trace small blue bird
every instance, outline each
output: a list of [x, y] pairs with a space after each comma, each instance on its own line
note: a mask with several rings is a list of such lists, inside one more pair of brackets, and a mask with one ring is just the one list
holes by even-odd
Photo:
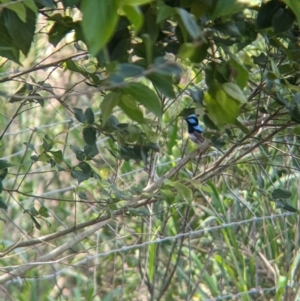
[[203, 129], [199, 124], [199, 122], [197, 117], [195, 114], [191, 114], [186, 118], [185, 119], [188, 125], [188, 129], [189, 137], [194, 143], [199, 144], [199, 145], [203, 143], [205, 139], [203, 135], [204, 130]]

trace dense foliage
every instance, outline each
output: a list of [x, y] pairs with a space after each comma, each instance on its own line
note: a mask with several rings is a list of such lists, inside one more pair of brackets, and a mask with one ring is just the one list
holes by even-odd
[[[296, 300], [299, 295], [299, 243], [298, 224], [300, 105], [299, 73], [300, 55], [300, 3], [292, 0], [251, 1], [223, 0], [19, 0], [0, 0], [0, 81], [1, 85], [0, 138], [0, 205], [1, 253], [0, 297], [9, 300], [230, 300]], [[206, 141], [199, 146], [188, 142], [184, 117], [196, 113], [204, 129]]]

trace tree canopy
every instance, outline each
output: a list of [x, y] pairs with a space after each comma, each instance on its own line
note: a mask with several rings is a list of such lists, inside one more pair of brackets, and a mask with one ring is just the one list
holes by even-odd
[[[9, 300], [221, 300], [296, 300], [299, 295], [299, 245], [298, 224], [300, 105], [299, 71], [300, 57], [300, 2], [289, 0], [251, 1], [225, 0], [0, 0], [0, 175], [1, 283], [0, 296]], [[204, 131], [205, 141], [199, 146], [188, 140], [185, 116], [196, 114]]]

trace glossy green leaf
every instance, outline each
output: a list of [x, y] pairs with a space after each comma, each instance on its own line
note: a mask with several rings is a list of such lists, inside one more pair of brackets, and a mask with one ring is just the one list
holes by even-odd
[[112, 92], [105, 96], [100, 105], [102, 121], [103, 126], [107, 121], [108, 119], [111, 115], [114, 108], [115, 107], [118, 105], [120, 96], [118, 93]]
[[131, 96], [127, 95], [122, 95], [118, 104], [118, 105], [126, 114], [129, 117], [133, 120], [138, 122], [139, 123], [143, 123], [143, 114], [139, 107], [137, 106], [136, 102]]
[[159, 1], [158, 4], [158, 8], [156, 20], [156, 23], [159, 23], [163, 21], [172, 16], [175, 12], [174, 8], [170, 7], [170, 6], [165, 4], [163, 1]]
[[149, 3], [153, 1], [154, 0], [122, 0], [122, 4], [124, 5], [128, 5], [137, 6]]
[[8, 207], [7, 206], [5, 202], [4, 202], [2, 197], [0, 195], [0, 209], [8, 210], [7, 209]]
[[263, 2], [258, 12], [256, 21], [257, 23], [257, 27], [260, 29], [266, 28], [272, 26], [272, 19], [276, 12], [280, 9], [281, 5], [282, 4], [278, 1], [269, 1], [267, 2]]
[[143, 24], [144, 18], [143, 20], [143, 15], [139, 7], [137, 6], [126, 5], [122, 7], [122, 8], [126, 16], [131, 23], [134, 27], [135, 34], [136, 33], [138, 33], [141, 28]]
[[300, 3], [299, 1], [291, 0], [282, 0], [282, 2], [284, 2], [293, 12], [296, 16], [298, 21], [298, 26], [300, 23]]
[[244, 94], [240, 88], [239, 87], [239, 86], [234, 83], [229, 82], [222, 84], [222, 86], [223, 89], [229, 96], [238, 101], [242, 104], [247, 102], [247, 100]]
[[142, 76], [145, 69], [142, 67], [135, 64], [123, 63], [118, 65], [118, 69], [117, 73], [121, 75], [121, 76], [125, 78], [128, 77], [133, 77]]
[[152, 84], [164, 95], [170, 98], [175, 98], [175, 93], [173, 88], [173, 84], [171, 76], [164, 75], [156, 72], [157, 73], [150, 73], [148, 76], [147, 74], [147, 78], [151, 80]]
[[23, 2], [25, 6], [26, 6], [30, 9], [36, 14], [38, 13], [38, 10], [36, 5], [34, 1], [35, 0], [26, 0]]
[[[5, 160], [0, 160], [0, 172], [10, 167], [14, 166], [14, 165]], [[1, 179], [3, 180], [4, 178], [2, 173], [0, 176], [0, 180]]]
[[178, 54], [179, 57], [183, 59], [190, 59], [191, 62], [195, 63], [199, 63], [203, 61], [206, 57], [207, 55], [207, 51], [209, 47], [209, 45], [210, 44], [202, 42], [204, 43], [193, 44], [191, 43], [183, 43], [180, 47]]
[[54, 0], [35, 0], [35, 2], [40, 4], [45, 7], [54, 8], [55, 8], [55, 5]]
[[193, 195], [192, 191], [189, 187], [185, 185], [181, 182], [177, 181], [174, 186], [184, 201], [191, 202], [193, 199]]
[[170, 61], [167, 60], [163, 57], [156, 57], [154, 60], [155, 71], [162, 74], [167, 75], [177, 75], [177, 76], [181, 75], [182, 71], [182, 69], [177, 63]]
[[249, 73], [245, 66], [241, 63], [233, 56], [232, 56], [230, 60], [230, 65], [233, 70], [233, 72], [236, 72], [236, 76], [235, 79], [238, 86], [242, 89], [246, 86], [248, 81], [249, 75]]
[[193, 15], [192, 15], [184, 9], [182, 8], [175, 8], [175, 10], [180, 17], [187, 31], [191, 37], [195, 40], [198, 38], [199, 38], [201, 32], [199, 27]]
[[[72, 30], [73, 30], [73, 27], [71, 25], [73, 22], [72, 18], [68, 16], [63, 17], [63, 16], [59, 15], [61, 16], [61, 19], [56, 21], [50, 29], [48, 33], [49, 41], [55, 48], [59, 42], [66, 36], [66, 34]], [[50, 18], [49, 18], [50, 20], [52, 19]]]
[[59, 164], [60, 163], [63, 161], [63, 154], [61, 150], [56, 150], [58, 151], [49, 151], [49, 153], [51, 153], [55, 162]]
[[285, 201], [281, 199], [274, 199], [276, 200], [272, 200], [275, 204], [276, 208], [279, 208], [284, 209], [290, 212], [294, 212], [297, 213], [298, 211], [297, 209], [291, 206]]
[[47, 218], [50, 217], [49, 211], [45, 206], [41, 206], [38, 212], [40, 216]]
[[46, 152], [51, 150], [54, 145], [54, 141], [53, 140], [49, 135], [45, 135], [43, 139], [43, 148], [45, 152], [46, 150]]
[[34, 12], [28, 8], [26, 8], [26, 22], [23, 22], [14, 11], [5, 9], [3, 13], [4, 23], [10, 36], [13, 40], [13, 44], [22, 51], [25, 56], [28, 54], [34, 36], [36, 21], [36, 16]]
[[80, 162], [79, 164], [71, 169], [71, 176], [77, 180], [79, 184], [84, 181], [88, 179], [91, 175], [92, 169], [90, 165], [88, 163], [84, 162]]
[[95, 119], [93, 111], [91, 108], [87, 108], [85, 111], [84, 115], [85, 115], [87, 123], [89, 124], [93, 124], [95, 121]]
[[68, 7], [72, 7], [80, 3], [80, 0], [62, 0], [62, 2], [65, 8]]
[[290, 191], [283, 189], [274, 189], [272, 193], [272, 198], [275, 199], [281, 199], [279, 198], [285, 199], [289, 198], [293, 195], [292, 194]]
[[92, 145], [96, 142], [96, 138], [97, 130], [93, 127], [85, 127], [83, 130], [83, 136], [84, 140], [88, 145]]
[[84, 152], [78, 147], [73, 145], [70, 145], [70, 149], [75, 153], [76, 157], [76, 158], [78, 161], [82, 161], [85, 160], [85, 156], [86, 157]]
[[4, 25], [0, 21], [0, 56], [5, 57], [9, 59], [18, 64], [20, 64], [19, 57], [19, 49], [15, 46], [11, 37], [8, 31]]
[[157, 96], [151, 89], [144, 85], [140, 83], [130, 83], [125, 87], [121, 89], [126, 93], [130, 95], [138, 102], [145, 106], [149, 111], [153, 113], [158, 117], [160, 118], [162, 115], [162, 110], [160, 101]]
[[75, 117], [79, 122], [84, 123], [86, 121], [86, 117], [84, 113], [83, 114], [83, 110], [78, 108], [75, 108], [73, 109]]
[[11, 11], [15, 12], [15, 13], [22, 22], [25, 23], [26, 21], [26, 8], [24, 4], [20, 2], [15, 3], [11, 2], [7, 7], [7, 9], [11, 10]]
[[41, 229], [41, 225], [40, 224], [33, 215], [30, 215], [31, 218], [34, 223], [35, 227], [39, 230]]
[[109, 0], [111, 1], [103, 0], [92, 1], [88, 0], [82, 0], [80, 8], [83, 14], [82, 23], [82, 27], [83, 35], [85, 36], [89, 50], [92, 55], [96, 55], [106, 44], [112, 36], [117, 24], [119, 16], [117, 12], [118, 8], [119, 0]]
[[220, 85], [216, 85], [210, 89], [210, 90], [205, 96], [204, 100], [206, 109], [207, 109], [207, 113], [212, 122], [219, 127], [229, 124], [234, 124], [239, 114], [240, 104], [241, 106], [240, 100], [237, 100], [231, 97], [224, 91]]
[[294, 14], [290, 11], [286, 9], [282, 8], [280, 8], [274, 15], [272, 19], [272, 23], [274, 30], [275, 33], [283, 32], [291, 28], [295, 20], [296, 19]]
[[90, 160], [94, 157], [99, 154], [99, 151], [98, 151], [96, 143], [92, 144], [94, 145], [85, 145], [84, 148], [84, 153], [86, 156], [86, 160]]
[[34, 206], [33, 206], [28, 209], [26, 209], [22, 212], [25, 213], [26, 213], [32, 216], [38, 216], [38, 212]]
[[243, 10], [243, 9], [246, 5], [246, 1], [226, 0], [220, 0], [216, 1], [212, 11], [211, 12], [211, 17], [214, 19], [223, 16], [231, 15], [239, 12]]

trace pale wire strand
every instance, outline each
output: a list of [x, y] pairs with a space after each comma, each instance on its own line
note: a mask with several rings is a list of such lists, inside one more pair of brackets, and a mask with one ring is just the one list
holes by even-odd
[[[182, 238], [197, 236], [206, 232], [216, 231], [221, 229], [243, 225], [244, 224], [267, 220], [273, 220], [279, 218], [283, 218], [296, 214], [294, 213], [284, 213], [269, 216], [255, 217], [250, 219], [228, 223], [203, 229], [197, 230], [157, 239], [151, 241], [147, 241], [142, 243], [129, 246], [123, 246], [120, 248], [97, 254], [92, 256], [88, 255], [84, 259], [77, 262], [68, 267], [50, 274], [43, 276], [43, 280], [48, 280], [56, 277], [63, 274], [71, 272], [69, 271], [77, 266], [78, 267], [88, 264], [88, 262], [114, 254], [120, 253], [124, 253], [130, 250], [142, 248], [149, 245], [162, 243], [168, 241], [173, 241]], [[215, 298], [203, 299], [203, 301], [210, 301], [233, 300], [240, 300], [237, 298], [244, 296], [257, 294], [261, 295], [267, 292], [271, 292], [277, 289], [276, 287], [267, 288], [255, 287], [247, 291], [234, 294], [228, 294], [219, 296]], [[65, 259], [70, 257], [70, 255], [64, 257], [57, 260], [43, 262], [25, 263], [26, 266], [33, 266], [51, 265], [59, 263]], [[24, 279], [17, 277], [13, 279], [6, 282], [7, 285], [14, 283], [21, 283]], [[25, 265], [15, 265], [17, 266], [1, 267], [2, 272], [7, 269], [10, 270], [14, 268], [19, 268]], [[36, 281], [36, 279], [27, 278], [26, 282]], [[83, 253], [79, 253], [80, 256]]]
[[[58, 273], [62, 273], [71, 268], [77, 266], [84, 264], [91, 260], [93, 260], [97, 257], [100, 258], [104, 257], [121, 252], [126, 252], [131, 250], [136, 249], [142, 248], [154, 244], [159, 244], [164, 242], [177, 240], [181, 238], [191, 237], [196, 236], [196, 237], [203, 233], [220, 230], [231, 227], [240, 226], [245, 224], [268, 220], [273, 220], [279, 218], [283, 218], [288, 217], [292, 215], [296, 215], [296, 213], [288, 213], [278, 214], [269, 216], [255, 217], [250, 219], [239, 221], [232, 222], [206, 228], [177, 234], [173, 236], [169, 236], [152, 240], [137, 244], [127, 246], [123, 246], [120, 248], [114, 249], [91, 256], [89, 255], [84, 259], [76, 263], [72, 264], [72, 266], [62, 270]], [[66, 257], [60, 259], [51, 261], [43, 262], [39, 262], [29, 263], [25, 266], [49, 265], [48, 264], [58, 263], [66, 258]], [[1, 267], [2, 270], [22, 267], [22, 265], [17, 265], [15, 266]]]

